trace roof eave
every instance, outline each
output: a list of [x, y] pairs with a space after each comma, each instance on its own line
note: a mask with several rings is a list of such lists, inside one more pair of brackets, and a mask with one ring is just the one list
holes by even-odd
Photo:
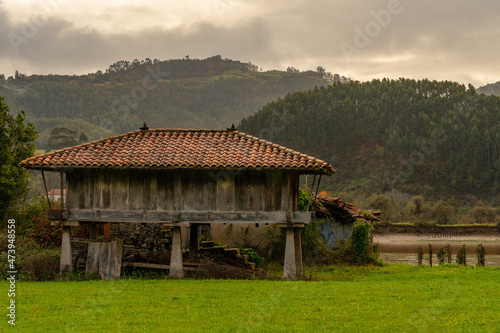
[[332, 176], [335, 172], [335, 170], [331, 170], [324, 168], [319, 169], [307, 168], [299, 168], [285, 167], [281, 168], [265, 167], [208, 167], [186, 166], [171, 166], [167, 167], [155, 166], [93, 166], [71, 165], [39, 165], [33, 166], [20, 164], [19, 166], [25, 169], [30, 170], [60, 171], [75, 169], [122, 169], [120, 170], [132, 169], [167, 170], [183, 169], [188, 170], [250, 170], [257, 171], [261, 170], [278, 171], [297, 171], [301, 174], [306, 175], [306, 174], [315, 175], [321, 174], [323, 175]]

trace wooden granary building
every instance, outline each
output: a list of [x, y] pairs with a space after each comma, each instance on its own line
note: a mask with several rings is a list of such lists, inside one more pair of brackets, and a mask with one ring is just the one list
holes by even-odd
[[311, 220], [311, 212], [298, 212], [299, 174], [330, 175], [336, 171], [326, 162], [241, 132], [233, 128], [221, 130], [149, 129], [144, 125], [140, 130], [32, 157], [20, 163], [23, 168], [59, 172], [66, 182], [60, 182], [67, 192], [67, 200], [52, 218], [62, 222], [63, 230], [61, 261], [61, 270], [71, 268], [71, 228], [83, 224], [91, 226], [108, 222], [135, 223], [166, 223], [173, 228], [170, 275], [183, 278], [183, 265], [181, 243], [181, 226], [190, 226], [190, 235], [196, 235], [197, 227], [201, 224], [230, 223], [272, 223], [287, 228], [285, 256], [284, 278], [295, 279], [302, 269], [301, 228]]

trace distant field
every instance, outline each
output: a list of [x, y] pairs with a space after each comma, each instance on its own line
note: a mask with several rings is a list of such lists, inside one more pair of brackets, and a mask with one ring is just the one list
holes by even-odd
[[[325, 332], [340, 331], [357, 332], [361, 331], [450, 332], [498, 332], [500, 325], [500, 268], [486, 268], [446, 266], [440, 267], [421, 267], [391, 265], [379, 268], [327, 267], [307, 272], [312, 281], [287, 282], [283, 281], [239, 280], [138, 280], [26, 283], [18, 283], [17, 308], [17, 329], [28, 332], [258, 332]], [[2, 281], [0, 288], [6, 305], [8, 285]], [[0, 326], [4, 328], [8, 326], [4, 315]]]

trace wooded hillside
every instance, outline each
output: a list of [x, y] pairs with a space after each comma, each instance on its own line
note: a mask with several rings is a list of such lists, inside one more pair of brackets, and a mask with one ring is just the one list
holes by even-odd
[[473, 87], [446, 81], [441, 82], [424, 80], [420, 81], [406, 79], [394, 80], [385, 80], [360, 83], [336, 84], [307, 91], [290, 94], [266, 105], [257, 113], [242, 120], [238, 128], [245, 132], [269, 139], [302, 152], [317, 156], [332, 164], [338, 173], [330, 178], [330, 188], [336, 191], [364, 191], [368, 193], [397, 190], [412, 194], [439, 195], [469, 195], [487, 198], [498, 194], [500, 187], [500, 97], [478, 94]]
[[296, 70], [260, 72], [256, 65], [214, 56], [203, 60], [186, 58], [162, 61], [155, 59], [127, 61], [118, 61], [104, 71], [78, 76], [48, 75], [35, 75], [29, 76], [16, 72], [15, 77], [0, 80], [0, 95], [5, 97], [5, 101], [14, 110], [25, 110], [28, 121], [32, 122], [41, 135], [37, 141], [38, 148], [43, 148], [53, 127], [68, 127], [78, 133], [82, 131], [92, 140], [137, 129], [146, 121], [152, 128], [225, 128], [237, 123], [242, 118], [254, 113], [266, 103], [290, 92], [308, 89], [328, 83], [324, 70], [300, 72]]

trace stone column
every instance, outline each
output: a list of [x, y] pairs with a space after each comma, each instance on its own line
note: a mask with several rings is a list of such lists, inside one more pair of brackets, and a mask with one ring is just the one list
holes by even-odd
[[296, 258], [295, 247], [295, 243], [294, 228], [286, 228], [286, 236], [285, 255], [284, 262], [283, 279], [296, 280], [297, 276]]
[[294, 232], [295, 252], [296, 268], [296, 272], [297, 276], [298, 276], [302, 275], [303, 271], [302, 266], [302, 236], [303, 228], [294, 228]]
[[61, 276], [72, 273], [72, 259], [71, 236], [71, 227], [63, 227], [62, 238], [61, 250], [60, 267], [60, 274]]
[[182, 253], [181, 230], [181, 226], [174, 226], [173, 229], [173, 235], [172, 246], [170, 266], [170, 270], [169, 275], [175, 278], [184, 278], [183, 264]]

